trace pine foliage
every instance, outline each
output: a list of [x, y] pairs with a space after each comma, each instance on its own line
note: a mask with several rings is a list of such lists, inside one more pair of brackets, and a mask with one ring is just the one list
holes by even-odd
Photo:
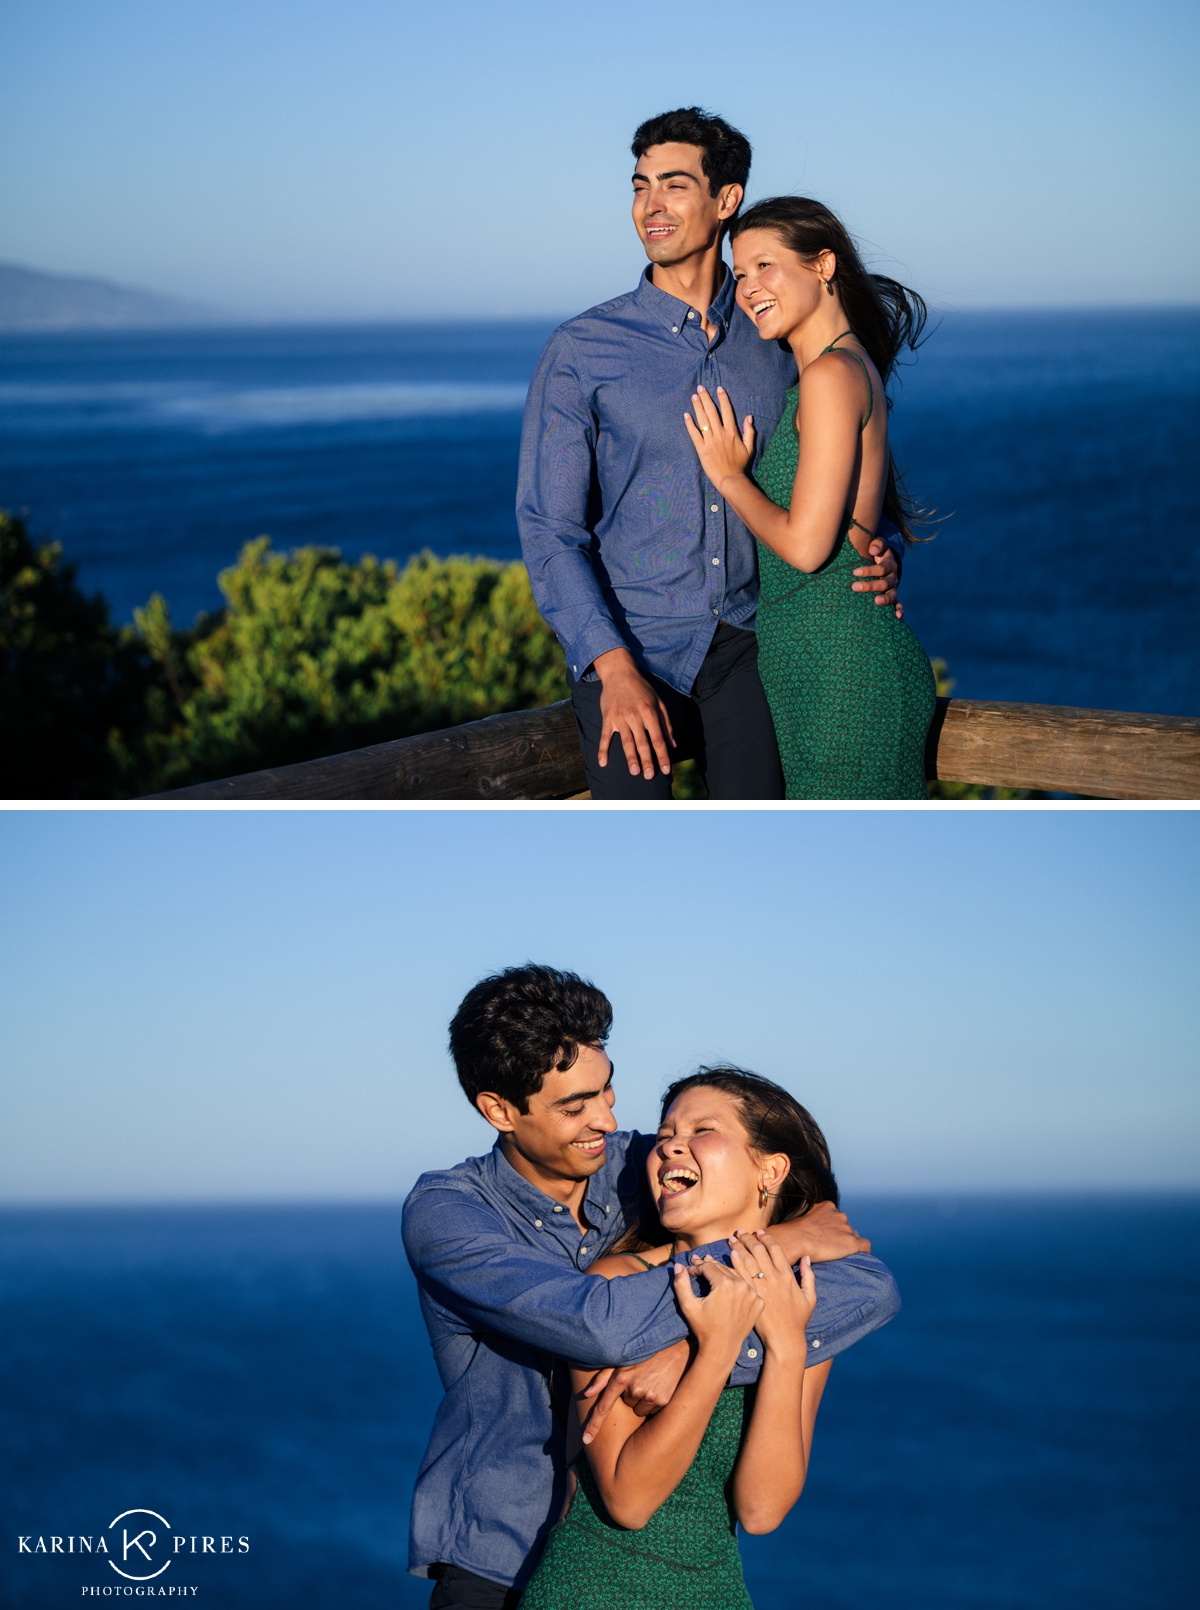
[[310, 759], [471, 720], [497, 712], [539, 706], [566, 696], [561, 649], [536, 610], [523, 565], [460, 557], [441, 559], [424, 552], [401, 569], [392, 561], [344, 561], [335, 549], [308, 547], [280, 554], [262, 537], [244, 547], [237, 563], [218, 578], [228, 605], [186, 634], [172, 631], [166, 604], [157, 594], [136, 617], [138, 631], [174, 691], [176, 710], [168, 728], [151, 736], [157, 787], [166, 788]]
[[96, 798], [122, 792], [130, 770], [130, 743], [138, 745], [144, 726], [147, 695], [155, 679], [155, 668], [140, 644], [113, 628], [104, 597], [84, 595], [76, 581], [76, 566], [64, 562], [59, 544], [34, 545], [22, 520], [0, 511], [0, 795], [14, 799]]
[[244, 546], [237, 563], [218, 577], [226, 607], [183, 630], [174, 627], [166, 601], [157, 593], [135, 615], [135, 626], [115, 631], [102, 598], [85, 599], [55, 548], [34, 550], [20, 522], [0, 516], [4, 698], [7, 797], [96, 797], [150, 793], [257, 769], [280, 766], [512, 710], [537, 707], [567, 696], [563, 658], [556, 640], [537, 612], [522, 564], [422, 553], [402, 567], [367, 556], [349, 563], [333, 548], [312, 547], [277, 553], [265, 536]]

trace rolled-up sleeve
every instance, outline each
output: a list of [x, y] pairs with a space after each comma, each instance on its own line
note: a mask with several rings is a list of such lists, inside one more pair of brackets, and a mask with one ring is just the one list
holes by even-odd
[[560, 329], [552, 335], [542, 353], [529, 388], [523, 419], [516, 513], [524, 561], [539, 610], [559, 638], [574, 676], [581, 677], [598, 655], [627, 644], [608, 607], [591, 558], [593, 538], [588, 521], [593, 484], [597, 425], [586, 395], [580, 364], [569, 335]]
[[876, 533], [892, 551], [897, 561], [898, 573], [902, 573], [906, 549], [904, 540], [899, 530], [892, 521], [885, 516], [881, 516], [877, 524]]
[[676, 1306], [669, 1269], [610, 1280], [587, 1274], [514, 1239], [499, 1213], [479, 1198], [443, 1185], [416, 1188], [406, 1202], [403, 1223], [404, 1244], [411, 1267], [430, 1295], [475, 1329], [498, 1333], [584, 1368], [638, 1362], [682, 1339], [688, 1332]]
[[[806, 1332], [809, 1368], [837, 1355], [894, 1318], [901, 1305], [899, 1290], [890, 1270], [878, 1258], [855, 1254], [840, 1260], [812, 1265], [817, 1291], [817, 1304]], [[730, 1379], [734, 1385], [746, 1384], [757, 1378], [757, 1365], [750, 1362], [751, 1357], [761, 1358], [761, 1344], [753, 1334], [741, 1354]], [[748, 1348], [757, 1349], [752, 1356]]]
[[901, 1305], [899, 1290], [890, 1270], [879, 1259], [865, 1255], [852, 1255], [838, 1261], [814, 1265], [818, 1294], [818, 1304], [808, 1331], [811, 1364], [841, 1352], [894, 1318]]

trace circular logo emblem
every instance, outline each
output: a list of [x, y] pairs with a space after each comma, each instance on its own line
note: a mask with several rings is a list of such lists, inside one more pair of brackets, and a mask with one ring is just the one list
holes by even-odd
[[[121, 1562], [137, 1565], [144, 1563], [153, 1564], [152, 1551], [158, 1541], [158, 1534], [147, 1526], [130, 1535], [130, 1526], [122, 1527], [121, 1540]], [[170, 1534], [170, 1524], [156, 1512], [143, 1509], [132, 1509], [117, 1516], [110, 1524], [110, 1530], [130, 1517], [149, 1517], [160, 1523], [164, 1530], [164, 1536]], [[149, 1581], [165, 1572], [171, 1562], [169, 1558], [162, 1566], [148, 1574], [136, 1575], [120, 1567], [111, 1559], [107, 1562], [120, 1575], [130, 1581], [141, 1582]]]

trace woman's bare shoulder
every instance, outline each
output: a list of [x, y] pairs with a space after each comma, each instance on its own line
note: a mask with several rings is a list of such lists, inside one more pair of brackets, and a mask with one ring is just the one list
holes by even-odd
[[670, 1247], [648, 1250], [640, 1255], [629, 1253], [615, 1253], [604, 1256], [588, 1266], [588, 1273], [610, 1279], [630, 1274], [645, 1272], [648, 1263], [658, 1267], [666, 1260], [665, 1255], [669, 1255]]
[[868, 379], [871, 389], [871, 414], [884, 418], [887, 412], [879, 409], [878, 400], [882, 388], [873, 364], [863, 355], [868, 366], [866, 375], [857, 359], [860, 355], [854, 349], [836, 348], [820, 355], [805, 366], [800, 379], [797, 414], [797, 426], [805, 409], [818, 422], [836, 424], [836, 428], [851, 427], [857, 432], [862, 426]]
[[799, 381], [801, 395], [819, 390], [837, 395], [861, 392], [864, 380], [862, 363], [866, 364], [873, 386], [878, 382], [878, 373], [868, 354], [857, 349], [844, 347], [829, 349], [805, 365]]

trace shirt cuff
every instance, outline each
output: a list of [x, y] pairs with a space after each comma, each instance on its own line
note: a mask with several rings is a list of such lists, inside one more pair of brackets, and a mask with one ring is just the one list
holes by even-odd
[[731, 1267], [730, 1248], [728, 1240], [724, 1239], [706, 1244], [689, 1253], [681, 1255], [679, 1261], [683, 1261], [690, 1267], [693, 1258], [702, 1258], [707, 1255], [711, 1255], [715, 1260], [723, 1262]]
[[591, 667], [597, 657], [613, 649], [630, 647], [614, 623], [604, 618], [593, 619], [581, 634], [569, 643], [560, 638], [572, 677], [576, 680], [582, 680], [586, 676], [594, 677]]
[[877, 529], [877, 533], [892, 551], [897, 561], [898, 577], [902, 572], [906, 550], [906, 545], [900, 532], [893, 522], [885, 518], [880, 521]]

